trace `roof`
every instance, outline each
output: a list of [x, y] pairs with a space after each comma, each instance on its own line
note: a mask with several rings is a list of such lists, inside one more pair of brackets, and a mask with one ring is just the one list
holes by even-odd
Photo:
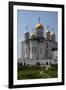
[[57, 48], [52, 48], [51, 51], [57, 51], [59, 49]]

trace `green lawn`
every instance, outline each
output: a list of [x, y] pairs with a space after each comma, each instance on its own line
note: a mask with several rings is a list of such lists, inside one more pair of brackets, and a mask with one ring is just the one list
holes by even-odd
[[57, 66], [58, 65], [51, 65], [51, 69], [50, 67], [47, 71], [44, 66], [44, 68], [42, 68], [39, 66], [19, 66], [18, 69], [17, 74], [18, 72], [17, 76], [18, 75], [17, 79], [18, 77], [18, 80], [27, 79], [33, 79], [46, 78], [57, 78], [58, 76], [57, 71], [58, 73]]

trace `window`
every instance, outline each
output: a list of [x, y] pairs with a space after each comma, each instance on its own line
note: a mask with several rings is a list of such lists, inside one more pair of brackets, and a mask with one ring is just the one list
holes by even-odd
[[35, 48], [35, 53], [36, 51], [36, 46]]
[[32, 52], [36, 52], [36, 47], [32, 47]]
[[46, 50], [46, 54], [48, 57], [48, 50]]
[[56, 58], [58, 58], [57, 55]]
[[46, 65], [48, 65], [48, 62], [46, 62]]
[[38, 66], [41, 64], [38, 62], [35, 64]]
[[26, 55], [27, 53], [27, 47], [26, 49]]
[[54, 59], [55, 62], [58, 62], [56, 61], [58, 60]]
[[47, 49], [48, 47], [48, 42], [47, 44]]
[[22, 63], [20, 63], [20, 66], [22, 66]]
[[42, 53], [42, 48], [40, 48], [40, 53]]
[[32, 47], [32, 52], [34, 52], [34, 47]]

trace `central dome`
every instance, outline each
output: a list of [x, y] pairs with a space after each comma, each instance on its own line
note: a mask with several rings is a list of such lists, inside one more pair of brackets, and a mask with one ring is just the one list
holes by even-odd
[[43, 30], [43, 25], [39, 23], [37, 25], [36, 23], [35, 29], [38, 30]]

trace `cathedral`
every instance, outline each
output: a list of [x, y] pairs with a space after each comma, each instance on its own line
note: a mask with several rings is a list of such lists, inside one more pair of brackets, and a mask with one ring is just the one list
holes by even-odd
[[57, 56], [58, 46], [58, 44], [55, 39], [56, 37], [55, 33], [49, 31], [47, 27], [46, 31], [44, 28], [44, 26], [40, 23], [40, 19], [39, 21], [35, 26], [33, 31], [31, 32], [33, 33], [31, 33], [27, 31], [24, 33], [24, 41], [21, 42], [21, 58], [19, 62], [20, 63], [27, 65], [33, 65], [40, 64], [45, 65], [48, 64], [46, 65], [51, 64], [55, 64], [59, 61], [57, 61], [58, 57], [57, 58], [58, 54]]

